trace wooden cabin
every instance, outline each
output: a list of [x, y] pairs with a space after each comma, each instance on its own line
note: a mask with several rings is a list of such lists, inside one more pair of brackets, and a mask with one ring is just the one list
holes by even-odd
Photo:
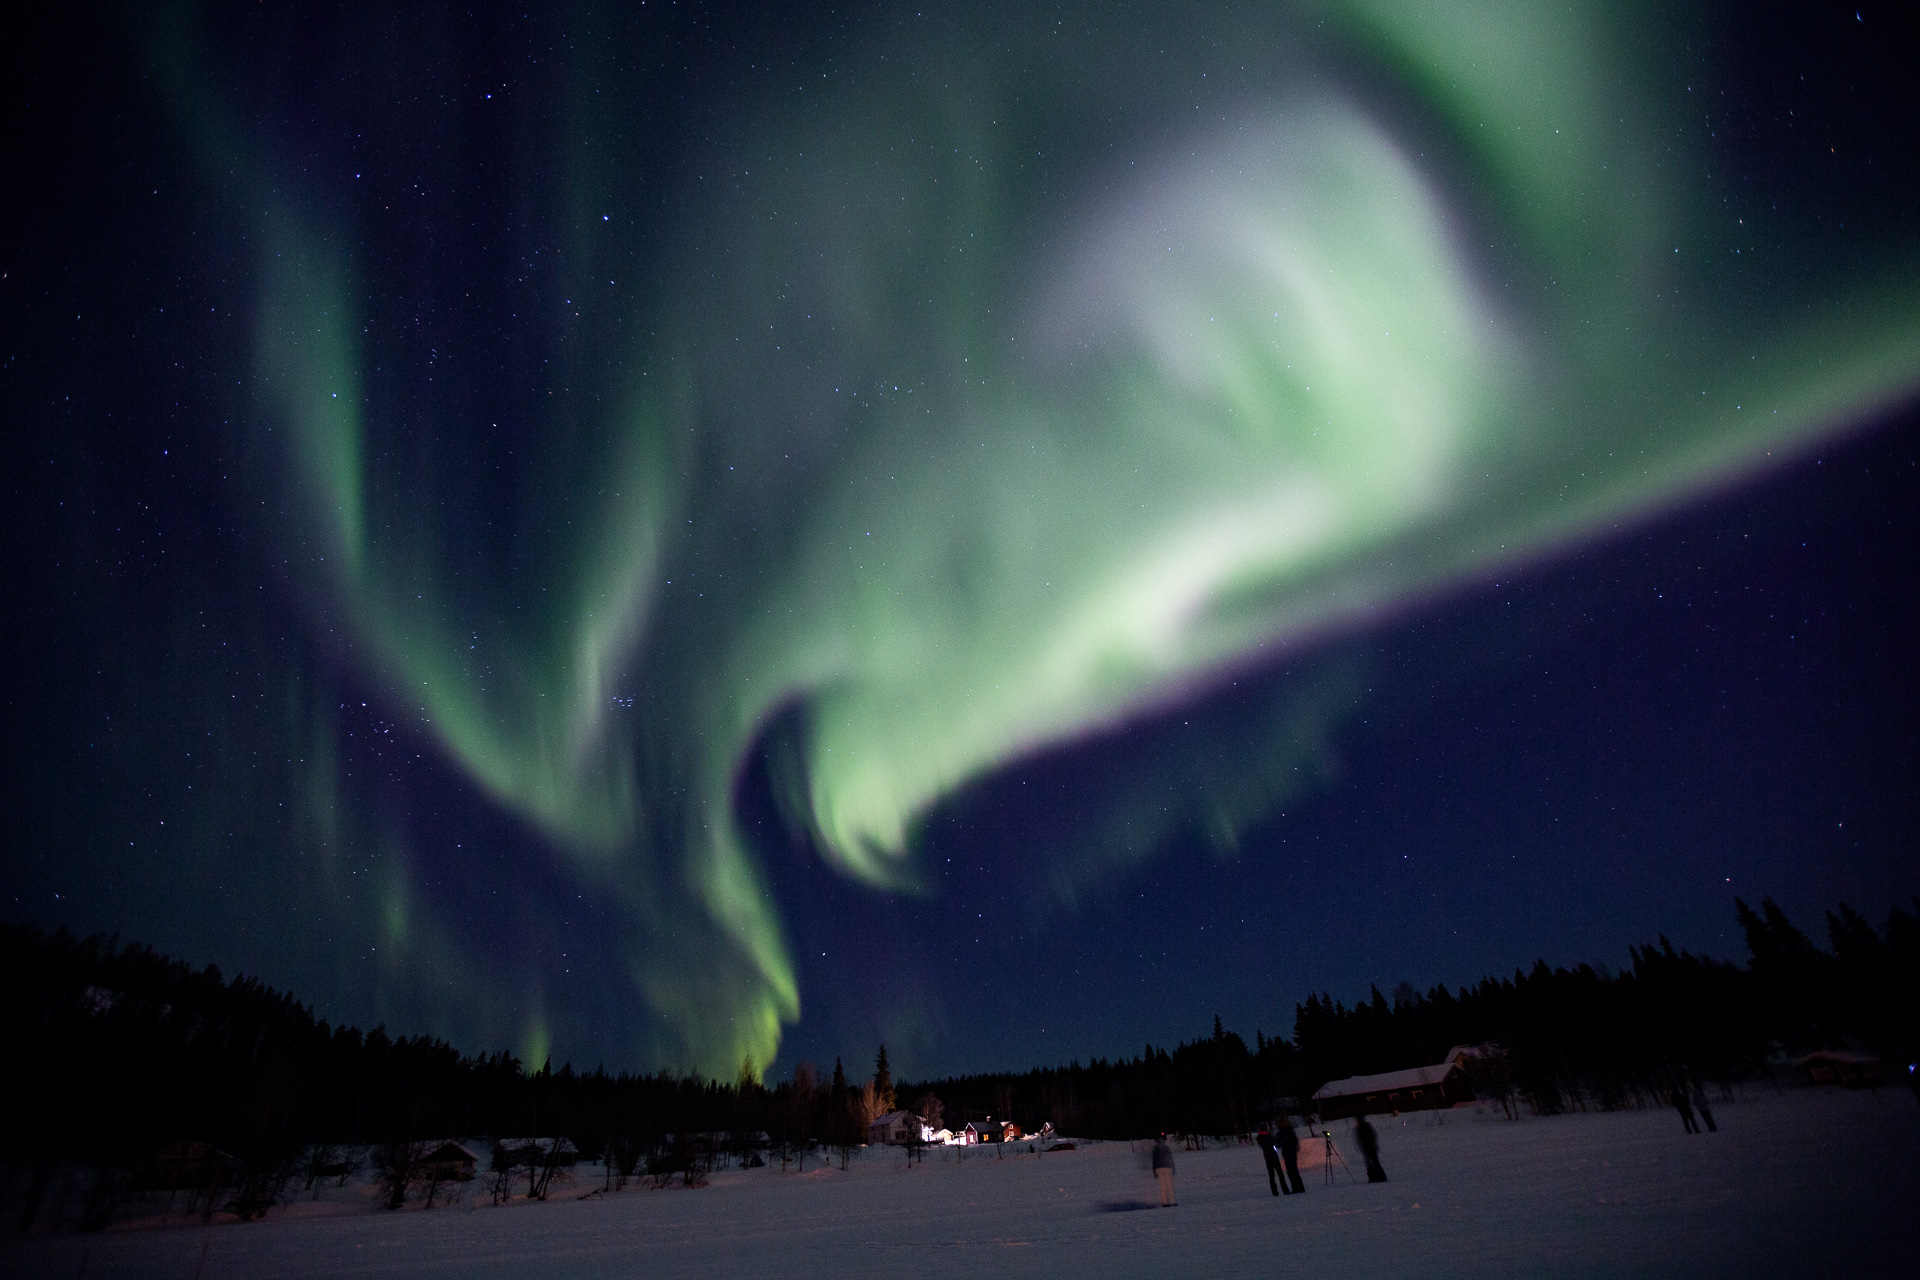
[[450, 1140], [433, 1144], [415, 1165], [418, 1176], [455, 1181], [468, 1181], [476, 1177], [477, 1155], [459, 1142]]
[[1006, 1125], [992, 1120], [969, 1121], [961, 1131], [966, 1145], [1001, 1142], [1005, 1140]]
[[1446, 1108], [1475, 1098], [1474, 1087], [1465, 1069], [1456, 1061], [1328, 1082], [1313, 1094], [1314, 1106], [1321, 1119], [1333, 1119], [1362, 1115]]

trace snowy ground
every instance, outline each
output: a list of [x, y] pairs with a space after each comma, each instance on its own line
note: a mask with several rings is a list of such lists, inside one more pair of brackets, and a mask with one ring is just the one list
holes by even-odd
[[[1716, 1108], [1720, 1133], [1688, 1137], [1672, 1111], [1586, 1114], [1512, 1122], [1460, 1112], [1379, 1121], [1387, 1185], [1354, 1184], [1336, 1164], [1332, 1186], [1311, 1143], [1306, 1197], [1272, 1198], [1259, 1155], [1251, 1147], [1178, 1153], [1177, 1208], [1160, 1210], [1142, 1152], [1120, 1142], [1049, 1155], [935, 1152], [909, 1172], [899, 1152], [871, 1151], [849, 1169], [722, 1171], [704, 1189], [634, 1190], [580, 1201], [598, 1171], [546, 1202], [495, 1206], [471, 1192], [454, 1207], [384, 1213], [364, 1197], [281, 1209], [263, 1223], [178, 1226], [0, 1244], [0, 1274], [21, 1276], [300, 1277], [408, 1275], [478, 1277], [876, 1276], [1029, 1275], [1108, 1277], [1184, 1275], [1665, 1275], [1920, 1276], [1920, 1111], [1909, 1092], [1765, 1091]], [[1333, 1124], [1336, 1144], [1357, 1163], [1347, 1124]]]

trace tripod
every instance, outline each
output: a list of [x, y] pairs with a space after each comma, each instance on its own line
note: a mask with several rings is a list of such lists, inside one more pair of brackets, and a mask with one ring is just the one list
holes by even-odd
[[1325, 1147], [1325, 1158], [1324, 1165], [1327, 1185], [1333, 1185], [1332, 1169], [1334, 1161], [1338, 1160], [1342, 1169], [1346, 1172], [1350, 1182], [1358, 1183], [1335, 1145], [1330, 1130], [1322, 1130]]

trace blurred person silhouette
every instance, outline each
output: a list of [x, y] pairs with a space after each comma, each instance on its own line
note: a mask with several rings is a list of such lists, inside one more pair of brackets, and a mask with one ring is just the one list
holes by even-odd
[[1173, 1184], [1174, 1162], [1172, 1151], [1166, 1140], [1166, 1133], [1160, 1133], [1152, 1149], [1151, 1163], [1159, 1186], [1160, 1202], [1162, 1207], [1173, 1207], [1176, 1203], [1173, 1197]]
[[1687, 1133], [1695, 1134], [1700, 1131], [1695, 1119], [1692, 1106], [1687, 1094], [1686, 1084], [1683, 1082], [1675, 1085], [1672, 1091], [1673, 1104], [1680, 1115]]
[[1280, 1157], [1274, 1135], [1267, 1129], [1263, 1128], [1256, 1134], [1256, 1142], [1262, 1152], [1269, 1181], [1271, 1195], [1291, 1194], [1291, 1188], [1284, 1176]]
[[1379, 1158], [1378, 1135], [1365, 1116], [1356, 1117], [1355, 1128], [1356, 1141], [1362, 1153], [1369, 1183], [1383, 1183], [1388, 1180]]
[[1277, 1119], [1275, 1131], [1279, 1153], [1284, 1163], [1286, 1180], [1292, 1194], [1304, 1194], [1304, 1185], [1298, 1166], [1299, 1139], [1288, 1116], [1283, 1112]]
[[1717, 1132], [1717, 1127], [1707, 1095], [1702, 1084], [1697, 1079], [1692, 1082], [1692, 1106], [1704, 1123], [1707, 1132]]

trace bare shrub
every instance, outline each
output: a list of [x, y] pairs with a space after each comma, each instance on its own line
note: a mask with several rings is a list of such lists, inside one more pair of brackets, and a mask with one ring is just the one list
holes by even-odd
[[429, 1149], [430, 1144], [420, 1141], [396, 1141], [387, 1142], [376, 1153], [377, 1170], [376, 1181], [385, 1193], [387, 1209], [396, 1210], [403, 1206], [409, 1189], [416, 1181], [419, 1165]]

